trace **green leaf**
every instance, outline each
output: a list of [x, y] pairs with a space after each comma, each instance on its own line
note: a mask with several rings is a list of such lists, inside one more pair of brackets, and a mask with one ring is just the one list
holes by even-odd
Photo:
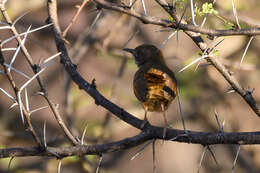
[[171, 22], [174, 22], [175, 21], [171, 15], [168, 15], [169, 18]]
[[198, 7], [196, 7], [195, 10], [195, 15], [202, 16], [200, 17], [204, 16], [204, 15], [200, 8]]
[[211, 3], [207, 3], [207, 2], [203, 4], [202, 7], [202, 13], [205, 14], [216, 14], [214, 15], [218, 14], [218, 10], [217, 12], [213, 7], [213, 4]]
[[215, 50], [214, 53], [214, 54], [217, 58], [219, 55], [219, 50]]
[[236, 24], [226, 21], [228, 22], [224, 23], [225, 30], [226, 29], [234, 29], [235, 25]]

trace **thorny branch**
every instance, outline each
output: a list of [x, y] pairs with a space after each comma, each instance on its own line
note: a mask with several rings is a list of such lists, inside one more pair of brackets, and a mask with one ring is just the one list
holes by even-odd
[[[173, 21], [173, 22], [167, 19], [158, 19], [154, 17], [142, 15], [132, 10], [130, 10], [128, 6], [119, 5], [115, 3], [111, 3], [107, 1], [103, 0], [93, 0], [100, 6], [98, 7], [103, 8], [127, 14], [136, 18], [143, 22], [145, 24], [149, 24], [158, 25], [164, 27], [168, 27], [185, 31], [190, 31], [203, 34], [208, 35], [212, 37], [216, 36], [217, 37], [223, 36], [242, 35], [252, 36], [255, 35], [260, 35], [260, 28], [236, 29], [234, 30], [227, 30], [221, 29], [219, 30], [202, 28], [199, 26], [195, 26], [191, 24], [182, 23], [178, 24], [178, 21]], [[172, 10], [174, 8], [168, 4], [163, 3], [166, 1], [159, 0], [155, 0], [164, 6], [162, 7], [168, 10]]]
[[[100, 155], [105, 153], [109, 153], [123, 150], [137, 146], [149, 140], [158, 139], [163, 139], [163, 128], [149, 125], [148, 126], [149, 131], [143, 132], [138, 135], [118, 141], [104, 144], [86, 145], [81, 145], [69, 147], [62, 148], [54, 147], [48, 147], [48, 150], [39, 150], [37, 147], [15, 148], [0, 149], [0, 158], [12, 157], [33, 156], [46, 156], [59, 157], [61, 158], [71, 156], [94, 155]], [[189, 131], [189, 138], [182, 135], [186, 133], [182, 130], [168, 129], [167, 136], [164, 140], [169, 140], [174, 138], [174, 141], [199, 144], [205, 145], [224, 144], [239, 144], [243, 145], [248, 144], [260, 144], [260, 132], [252, 132], [230, 133], [226, 133], [218, 132], [220, 133], [208, 132], [197, 132]]]
[[[43, 146], [40, 139], [34, 129], [31, 122], [29, 113], [22, 104], [23, 117], [24, 115], [27, 127], [29, 131], [33, 137], [38, 146], [39, 147], [43, 147]], [[18, 95], [19, 89], [16, 85], [10, 72], [6, 66], [4, 65], [5, 61], [4, 57], [2, 53], [2, 48], [0, 45], [0, 63], [4, 69], [4, 71], [8, 80], [14, 91], [16, 95], [16, 98], [18, 98]]]
[[[78, 142], [74, 136], [72, 135], [70, 131], [67, 127], [65, 123], [64, 123], [58, 110], [54, 103], [51, 101], [46, 90], [43, 85], [42, 81], [38, 75], [36, 78], [38, 83], [40, 87], [40, 95], [42, 95], [49, 105], [52, 112], [61, 128], [67, 137], [70, 142], [75, 145], [79, 144], [78, 143]], [[40, 70], [40, 69], [39, 65], [33, 63], [31, 56], [28, 51], [24, 44], [22, 44], [22, 40], [17, 31], [14, 25], [14, 24], [8, 14], [5, 7], [5, 2], [1, 1], [0, 2], [0, 9], [3, 16], [6, 21], [11, 27], [12, 28], [10, 28], [17, 41], [21, 47], [22, 52], [24, 55], [27, 61], [34, 73], [35, 74], [39, 72]]]

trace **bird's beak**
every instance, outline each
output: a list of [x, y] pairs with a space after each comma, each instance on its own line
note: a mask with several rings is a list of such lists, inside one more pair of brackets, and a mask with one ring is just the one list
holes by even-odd
[[136, 50], [134, 49], [124, 48], [123, 50], [130, 53], [135, 57], [136, 57]]

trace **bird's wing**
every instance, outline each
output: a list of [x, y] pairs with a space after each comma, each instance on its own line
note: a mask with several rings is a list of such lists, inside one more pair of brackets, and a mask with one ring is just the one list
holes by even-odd
[[145, 102], [146, 101], [148, 89], [147, 88], [147, 81], [144, 76], [144, 72], [141, 68], [141, 70], [138, 70], [135, 74], [134, 80], [133, 83], [134, 93], [138, 100], [142, 102]]
[[151, 68], [145, 75], [146, 80], [147, 80], [149, 86], [149, 82], [150, 84], [151, 85], [155, 85], [155, 87], [160, 87], [160, 91], [162, 89], [164, 92], [164, 96], [170, 100], [171, 100], [176, 96], [177, 92], [177, 85], [175, 77], [166, 73], [168, 71], [164, 72], [162, 70], [155, 68]]

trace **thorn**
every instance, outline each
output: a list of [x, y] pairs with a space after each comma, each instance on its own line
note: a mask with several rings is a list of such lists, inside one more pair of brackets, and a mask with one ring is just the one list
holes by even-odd
[[5, 40], [1, 43], [1, 47], [2, 46], [8, 42], [18, 37], [20, 37], [27, 34], [32, 33], [45, 28], [50, 26], [54, 24], [51, 24], [53, 23], [49, 24], [39, 27], [35, 29], [33, 29], [28, 32], [24, 32], [17, 35], [11, 37]]
[[81, 139], [81, 145], [84, 145], [84, 140], [85, 136], [88, 126], [88, 124], [86, 124], [86, 125], [83, 132]]
[[241, 68], [242, 63], [246, 54], [251, 43], [254, 37], [252, 35], [249, 40], [243, 53], [242, 57], [240, 61], [239, 68]]
[[50, 57], [44, 60], [43, 61], [41, 57], [41, 60], [40, 58], [39, 65], [36, 66], [38, 66], [37, 73], [43, 66], [44, 65], [58, 57], [59, 57], [60, 54], [61, 56], [61, 52], [59, 52]]
[[5, 66], [9, 68], [12, 68], [10, 69], [17, 73], [26, 78], [26, 79], [30, 79], [31, 78], [22, 72], [12, 67], [8, 64], [4, 63]]
[[221, 131], [224, 132], [225, 118], [223, 122], [222, 121]]
[[239, 144], [237, 150], [236, 154], [232, 167], [232, 173], [234, 172], [235, 167], [238, 157], [241, 147]]
[[96, 171], [96, 173], [100, 172], [99, 171], [99, 167], [100, 168], [103, 157], [103, 155], [101, 155], [99, 160], [98, 165]]
[[144, 12], [144, 15], [147, 16], [146, 6], [145, 5], [144, 0], [141, 0]]
[[30, 110], [30, 114], [31, 114], [38, 111], [49, 107], [47, 106], [43, 106], [45, 107], [42, 107], [35, 109], [31, 111]]
[[26, 87], [25, 90], [24, 94], [25, 98], [26, 110], [28, 112], [30, 112], [29, 100], [28, 95]]
[[48, 148], [44, 148], [47, 150], [45, 151], [53, 155], [59, 160], [61, 160], [63, 158], [55, 152], [52, 151]]
[[161, 43], [160, 48], [161, 50], [167, 42], [177, 33], [177, 30], [176, 30], [173, 32]]
[[225, 39], [224, 38], [222, 39], [216, 43], [213, 47], [207, 50], [207, 52], [208, 54], [214, 51], [219, 44], [222, 43]]
[[57, 173], [60, 173], [61, 169], [61, 165], [62, 161], [61, 158], [58, 163], [58, 168]]
[[24, 46], [25, 42], [30, 30], [32, 25], [30, 25], [26, 32], [26, 33], [20, 44], [18, 42], [17, 48], [13, 56], [9, 65], [8, 70], [10, 73], [13, 64], [16, 59], [17, 56], [22, 46]]
[[10, 171], [11, 165], [12, 162], [15, 157], [11, 157], [8, 163], [8, 171]]
[[22, 91], [26, 86], [27, 88], [27, 84], [28, 85], [38, 76], [44, 71], [47, 69], [47, 66], [45, 67], [38, 72], [32, 77], [28, 80], [20, 87], [20, 91]]
[[140, 155], [143, 150], [154, 141], [152, 140], [150, 141], [149, 141], [140, 148], [134, 156], [132, 156], [130, 160], [132, 161], [133, 160], [139, 155]]
[[232, 8], [233, 14], [235, 18], [236, 22], [236, 27], [237, 25], [238, 29], [241, 29], [238, 18], [237, 13], [234, 2], [234, 0], [231, 0], [232, 4]]
[[217, 123], [219, 131], [222, 132], [224, 131], [221, 131], [221, 127], [220, 122], [218, 116], [218, 114], [216, 109], [215, 107], [214, 113]]
[[22, 121], [23, 124], [25, 124], [23, 110], [22, 111], [23, 104], [21, 98], [21, 93], [20, 89], [17, 93], [17, 96], [19, 108]]
[[227, 92], [228, 94], [233, 93], [236, 91], [232, 88], [229, 88]]
[[9, 108], [9, 110], [18, 105], [18, 103], [16, 102], [12, 104]]
[[46, 135], [46, 120], [44, 120], [44, 123], [43, 134], [44, 148], [47, 148], [47, 144]]
[[184, 116], [183, 114], [181, 101], [180, 96], [180, 90], [178, 86], [177, 88], [177, 97], [179, 108], [179, 112], [181, 117], [183, 128], [186, 134], [188, 135], [188, 134], [185, 123]]
[[22, 18], [30, 12], [26, 12], [22, 14], [22, 15], [15, 19], [12, 25], [13, 28], [17, 22]]
[[96, 82], [95, 84], [96, 80], [95, 78], [94, 78], [91, 83], [91, 87], [95, 89], [96, 89]]
[[197, 26], [197, 25], [195, 21], [195, 14], [194, 9], [193, 0], [190, 0], [190, 4], [192, 19], [192, 23], [193, 25]]
[[250, 88], [248, 88], [247, 91], [248, 94], [252, 95], [255, 90], [255, 88], [254, 88], [250, 90]]
[[134, 0], [132, 3], [130, 0], [129, 8], [131, 9], [136, 2], [138, 0]]
[[157, 173], [156, 163], [155, 150], [155, 141], [157, 140], [153, 139], [152, 141], [153, 141], [152, 145], [152, 149], [153, 161], [153, 173]]
[[215, 156], [215, 155], [210, 147], [211, 146], [207, 146], [207, 148], [210, 152], [217, 166], [218, 165], [219, 165]]
[[54, 104], [55, 108], [58, 109], [59, 109], [59, 104]]
[[201, 60], [206, 58], [207, 57], [209, 56], [207, 55], [202, 55], [202, 56], [194, 60], [190, 63], [184, 67], [180, 70], [177, 72], [180, 73], [188, 68], [194, 64], [201, 61]]
[[4, 89], [0, 88], [0, 92], [1, 91], [12, 100], [15, 102], [16, 102], [16, 99], [12, 96], [6, 91]]
[[202, 162], [204, 158], [205, 154], [207, 150], [207, 146], [204, 146], [203, 151], [200, 158], [200, 161], [197, 173], [201, 172], [200, 171], [201, 165], [202, 167]]

